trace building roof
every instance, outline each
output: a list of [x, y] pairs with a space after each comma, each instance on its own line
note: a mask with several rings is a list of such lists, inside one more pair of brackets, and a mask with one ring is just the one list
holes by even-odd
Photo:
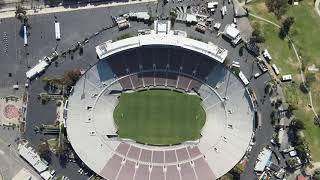
[[33, 147], [27, 147], [27, 145], [25, 144], [19, 144], [18, 149], [20, 156], [24, 158], [30, 165], [32, 165], [35, 170], [40, 173], [41, 172], [45, 171], [48, 167], [46, 163], [42, 161], [40, 157], [32, 148]]
[[193, 14], [185, 13], [177, 13], [177, 17], [176, 20], [179, 21], [191, 23], [193, 22], [197, 22], [198, 20], [197, 21], [197, 16]]
[[131, 17], [139, 19], [148, 20], [150, 19], [150, 16], [148, 12], [130, 12], [129, 15]]
[[236, 39], [239, 34], [240, 34], [240, 31], [236, 28], [229, 24], [228, 23], [225, 27], [224, 32], [224, 34], [228, 36], [229, 38]]
[[[202, 42], [179, 35], [175, 35], [174, 31], [171, 31], [169, 27], [159, 23], [159, 25], [155, 21], [155, 27], [156, 31], [153, 31], [149, 34], [141, 35], [129, 38], [128, 38], [113, 42], [111, 40], [103, 43], [97, 46], [96, 47], [96, 52], [99, 58], [99, 59], [103, 59], [113, 54], [127, 49], [136, 48], [141, 46], [156, 45], [164, 45], [177, 46], [204, 54], [212, 58], [221, 63], [223, 63], [228, 54], [228, 50], [222, 48], [210, 42], [206, 43]], [[160, 32], [164, 32], [166, 27], [168, 33], [157, 33]]]
[[306, 176], [302, 175], [298, 175], [297, 178], [297, 180], [309, 180], [310, 178]]
[[254, 170], [260, 172], [264, 171], [264, 170], [267, 165], [267, 162], [268, 164], [271, 157], [272, 151], [266, 148], [263, 148], [262, 152], [260, 152], [260, 154], [258, 156], [256, 164]]
[[207, 7], [209, 9], [213, 8], [218, 5], [218, 2], [214, 1], [210, 2], [208, 2]]
[[49, 171], [45, 171], [41, 173], [40, 176], [45, 180], [50, 180], [48, 179], [52, 178], [52, 176]]

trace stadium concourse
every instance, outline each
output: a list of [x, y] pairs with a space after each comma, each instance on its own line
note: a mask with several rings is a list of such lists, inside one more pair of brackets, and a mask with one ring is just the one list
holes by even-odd
[[[250, 143], [253, 131], [253, 106], [250, 95], [241, 81], [222, 64], [226, 56], [226, 50], [221, 49], [210, 43], [197, 42], [192, 45], [193, 40], [177, 35], [168, 28], [163, 34], [159, 31], [158, 26], [151, 34], [138, 36], [115, 42], [107, 42], [96, 48], [101, 60], [84, 74], [74, 87], [69, 99], [66, 124], [68, 136], [74, 150], [82, 161], [90, 168], [105, 179], [113, 180], [210, 180], [219, 178], [235, 166], [243, 157]], [[206, 122], [201, 132], [201, 138], [193, 142], [184, 142], [178, 145], [166, 146], [153, 146], [137, 143], [129, 139], [121, 139], [117, 134], [117, 129], [113, 117], [113, 112], [118, 103], [118, 97], [122, 94], [142, 89], [155, 88], [177, 89], [186, 93], [196, 93], [202, 100], [202, 105], [206, 113]], [[144, 39], [155, 39], [146, 44]], [[186, 48], [184, 42], [188, 42], [190, 48]]]

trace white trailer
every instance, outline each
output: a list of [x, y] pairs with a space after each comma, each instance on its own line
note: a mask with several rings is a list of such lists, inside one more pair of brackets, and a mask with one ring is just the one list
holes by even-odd
[[28, 45], [27, 36], [27, 28], [28, 27], [24, 26], [24, 46], [27, 46]]
[[286, 75], [283, 75], [282, 77], [282, 81], [291, 81], [292, 79], [292, 75], [290, 74]]
[[55, 22], [55, 34], [56, 40], [60, 40], [61, 39], [60, 28], [60, 23], [59, 22]]
[[249, 81], [248, 80], [242, 72], [240, 71], [238, 75], [239, 75], [240, 79], [241, 79], [245, 86], [249, 84]]
[[216, 8], [218, 6], [218, 2], [213, 2], [215, 1], [211, 2], [208, 2], [207, 5], [208, 10], [209, 9]]
[[280, 74], [279, 70], [275, 64], [272, 64], [272, 67], [276, 75], [279, 75]]
[[43, 72], [49, 65], [46, 61], [42, 60], [41, 61], [29, 70], [26, 72], [26, 76], [28, 79], [32, 79], [37, 75]]

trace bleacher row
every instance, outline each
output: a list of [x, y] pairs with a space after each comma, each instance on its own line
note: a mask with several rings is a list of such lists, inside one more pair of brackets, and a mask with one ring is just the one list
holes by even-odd
[[198, 91], [202, 83], [189, 77], [182, 75], [177, 72], [156, 70], [152, 72], [148, 71], [149, 72], [142, 72], [129, 75], [119, 79], [119, 81], [122, 87], [126, 90], [143, 88], [150, 87], [170, 87], [187, 91], [189, 91], [193, 90]]
[[187, 180], [199, 180], [214, 179], [214, 175], [197, 146], [191, 147], [192, 146], [180, 147], [179, 149], [169, 150], [154, 150], [142, 149], [126, 143], [120, 143], [116, 149], [116, 153], [112, 156], [100, 173], [105, 177], [109, 179], [129, 180], [142, 180], [144, 179], [149, 180], [149, 178], [153, 180], [180, 180], [178, 179]]
[[[195, 54], [179, 48], [166, 48], [160, 47], [155, 49], [144, 47], [133, 49], [112, 56], [100, 61], [88, 71], [79, 81], [75, 87], [73, 95], [69, 99], [69, 110], [67, 124], [68, 135], [72, 145], [80, 158], [93, 170], [105, 178], [112, 180], [141, 180], [145, 179], [150, 180], [158, 179], [165, 180], [211, 180], [221, 176], [232, 168], [242, 157], [250, 141], [252, 129], [251, 125], [253, 116], [247, 93], [240, 80], [221, 65], [200, 54]], [[207, 115], [207, 120], [202, 132], [202, 137], [197, 145], [182, 144], [168, 147], [156, 148], [114, 138], [106, 135], [115, 135], [117, 130], [114, 124], [112, 113], [118, 102], [117, 98], [120, 94], [111, 94], [112, 90], [120, 91], [159, 86], [181, 89], [185, 91], [195, 90], [202, 99], [202, 103]], [[89, 130], [89, 135], [85, 132]]]

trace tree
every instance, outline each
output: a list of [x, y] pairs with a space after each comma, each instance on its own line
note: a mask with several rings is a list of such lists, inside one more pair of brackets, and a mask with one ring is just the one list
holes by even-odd
[[310, 87], [312, 83], [316, 81], [316, 78], [315, 73], [306, 73], [306, 84]]
[[41, 143], [38, 146], [38, 148], [39, 156], [47, 161], [51, 161], [51, 153], [49, 145], [47, 141], [45, 141]]
[[26, 11], [22, 6], [18, 5], [17, 7], [16, 5], [15, 17], [23, 23], [26, 23], [28, 19], [26, 15]]
[[275, 110], [272, 110], [271, 115], [270, 113], [271, 123], [273, 125], [275, 125], [276, 121], [279, 121], [279, 112]]
[[301, 160], [304, 160], [302, 161], [306, 162], [308, 161], [307, 148], [305, 144], [303, 143], [301, 144], [300, 144], [296, 146], [295, 145], [295, 150], [296, 150]]
[[234, 178], [234, 176], [230, 173], [228, 173], [224, 175], [219, 179], [224, 180], [233, 180]]
[[290, 168], [294, 168], [297, 164], [298, 163], [296, 159], [295, 158], [291, 158], [287, 160], [287, 163]]
[[70, 71], [64, 74], [63, 78], [62, 83], [67, 86], [67, 88], [71, 87], [72, 86], [77, 82], [81, 75], [81, 72], [78, 70], [73, 70], [75, 71]]
[[250, 41], [257, 43], [264, 43], [265, 41], [265, 39], [261, 30], [260, 25], [261, 24], [255, 23], [253, 26], [253, 30]]
[[320, 180], [320, 168], [318, 169], [316, 169], [313, 174], [313, 179], [316, 180]]
[[283, 39], [289, 34], [291, 26], [293, 25], [295, 20], [294, 19], [294, 18], [290, 16], [291, 17], [288, 17], [283, 21], [282, 26], [280, 29], [279, 36], [282, 40]]
[[304, 122], [302, 120], [298, 119], [294, 119], [293, 121], [292, 119], [291, 126], [294, 130], [300, 130], [304, 129]]
[[242, 173], [244, 172], [245, 168], [242, 164], [238, 163], [230, 172], [234, 177], [235, 178], [239, 178]]
[[293, 115], [293, 111], [297, 109], [294, 105], [289, 104], [289, 105], [286, 112], [286, 116], [289, 118]]
[[277, 109], [281, 106], [283, 102], [282, 103], [282, 98], [281, 100], [280, 98], [276, 100], [275, 105], [276, 110]]
[[302, 82], [301, 81], [299, 88], [300, 86], [300, 90], [304, 93], [307, 94], [308, 93], [310, 89], [308, 85], [309, 84], [306, 84]]
[[286, 0], [266, 0], [266, 2], [265, 2], [267, 7], [269, 11], [274, 13], [277, 17], [279, 19], [287, 12], [288, 8], [288, 1]]
[[177, 14], [175, 12], [171, 11], [170, 12], [170, 19], [172, 26], [173, 26], [176, 20], [177, 16]]

